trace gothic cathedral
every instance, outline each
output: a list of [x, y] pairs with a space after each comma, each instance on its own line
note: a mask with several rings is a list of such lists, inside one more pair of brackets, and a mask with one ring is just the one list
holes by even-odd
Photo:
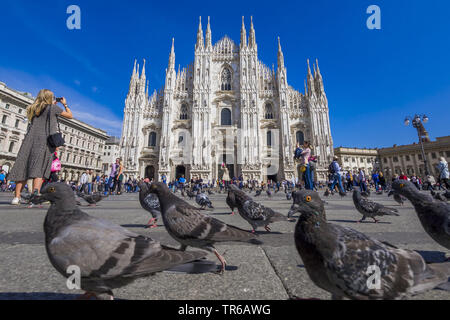
[[278, 48], [277, 70], [271, 69], [258, 60], [258, 53], [254, 27], [251, 21], [248, 39], [243, 17], [239, 46], [226, 36], [213, 45], [211, 39], [210, 17], [204, 36], [200, 18], [193, 63], [181, 70], [175, 71], [175, 51], [173, 38], [164, 87], [149, 96], [148, 85], [145, 73], [145, 59], [141, 74], [135, 61], [128, 94], [125, 101], [124, 118], [120, 148], [126, 175], [152, 178], [159, 181], [164, 174], [170, 181], [183, 175], [188, 179], [201, 177], [205, 181], [222, 178], [221, 164], [228, 166], [230, 178], [242, 175], [244, 179], [271, 180], [292, 179], [299, 176], [298, 164], [293, 160], [293, 153], [297, 142], [309, 141], [313, 147], [313, 154], [318, 158], [315, 174], [316, 179], [320, 181], [327, 180], [327, 168], [333, 157], [333, 145], [330, 128], [328, 103], [324, 89], [323, 81], [317, 61], [311, 73], [309, 60], [304, 95], [288, 85], [284, 58], [279, 37]]

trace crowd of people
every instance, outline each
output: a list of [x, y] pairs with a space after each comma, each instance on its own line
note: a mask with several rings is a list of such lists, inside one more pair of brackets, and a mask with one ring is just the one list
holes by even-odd
[[[14, 191], [14, 197], [10, 204], [19, 204], [22, 190], [25, 189], [33, 195], [39, 195], [42, 186], [47, 183], [60, 181], [71, 185], [73, 189], [88, 194], [95, 193], [114, 194], [119, 195], [125, 192], [138, 192], [138, 177], [125, 179], [124, 166], [120, 158], [110, 165], [111, 169], [109, 175], [101, 175], [89, 169], [85, 170], [76, 181], [70, 181], [60, 175], [61, 169], [61, 163], [58, 157], [58, 147], [64, 145], [64, 140], [59, 130], [58, 117], [71, 119], [73, 116], [65, 98], [55, 98], [54, 93], [44, 88], [39, 93], [36, 99], [27, 109], [28, 126], [26, 134], [19, 151], [14, 165], [8, 173], [0, 167], [0, 191]], [[230, 178], [226, 164], [222, 164], [223, 173], [221, 179], [210, 181], [204, 181], [200, 179], [192, 179], [188, 182], [183, 175], [171, 181], [167, 181], [167, 177], [163, 175], [160, 179], [171, 188], [174, 192], [187, 186], [193, 190], [216, 187], [222, 192], [230, 182], [241, 188], [253, 188], [279, 190], [293, 187], [317, 190], [326, 187], [343, 194], [357, 186], [364, 192], [369, 187], [385, 190], [388, 182], [381, 171], [366, 172], [361, 168], [356, 171], [343, 171], [336, 156], [329, 165], [328, 170], [329, 178], [327, 183], [314, 181], [317, 159], [313, 152], [313, 147], [308, 141], [304, 141], [302, 145], [298, 143], [294, 152], [294, 159], [299, 166], [299, 172], [298, 177], [291, 180], [277, 181], [266, 181], [246, 180], [241, 176]], [[442, 156], [437, 167], [439, 174], [437, 181], [433, 175], [427, 175], [424, 180], [414, 174], [408, 177], [403, 173], [396, 175], [391, 179], [408, 179], [419, 189], [429, 190], [437, 188], [443, 188], [450, 189], [448, 164]], [[58, 102], [62, 104], [64, 110], [57, 105]]]

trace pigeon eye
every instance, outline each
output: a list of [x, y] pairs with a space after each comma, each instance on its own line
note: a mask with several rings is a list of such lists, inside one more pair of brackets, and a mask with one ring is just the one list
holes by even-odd
[[403, 188], [404, 186], [404, 184], [400, 184], [400, 188]]
[[310, 197], [312, 196], [306, 196], [305, 200], [308, 202], [310, 202], [312, 198]]
[[53, 187], [51, 187], [47, 190], [51, 193], [53, 193], [57, 190]]

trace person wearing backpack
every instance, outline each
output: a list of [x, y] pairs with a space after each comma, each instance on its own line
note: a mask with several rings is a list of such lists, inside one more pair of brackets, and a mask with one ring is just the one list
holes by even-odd
[[329, 166], [329, 170], [330, 172], [333, 176], [333, 181], [329, 189], [333, 191], [337, 183], [340, 193], [345, 194], [345, 193], [344, 189], [342, 185], [342, 181], [340, 173], [341, 169], [338, 163], [338, 157], [334, 156], [332, 161]]

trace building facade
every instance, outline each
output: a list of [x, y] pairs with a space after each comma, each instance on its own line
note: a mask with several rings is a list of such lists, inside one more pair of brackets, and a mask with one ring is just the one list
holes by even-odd
[[[97, 173], [101, 173], [102, 165], [101, 157], [103, 153], [105, 142], [108, 138], [106, 132], [75, 119], [68, 119], [60, 117], [59, 120], [61, 132], [66, 142], [64, 146], [60, 147], [58, 151], [58, 155], [61, 161], [62, 167], [60, 174], [60, 178], [68, 180], [77, 181], [83, 171], [90, 169]], [[28, 123], [26, 115], [26, 107], [31, 104], [35, 100], [30, 94], [17, 91], [8, 87], [4, 83], [0, 82], [0, 167], [8, 172], [14, 164], [16, 157], [26, 133]]]
[[120, 156], [120, 138], [116, 137], [110, 136], [106, 142], [105, 141], [105, 146], [104, 151], [102, 157], [102, 173], [106, 175], [109, 175], [111, 168], [112, 163], [115, 163], [116, 159], [121, 157]]
[[378, 149], [368, 149], [339, 147], [334, 149], [334, 154], [338, 157], [338, 161], [341, 167], [344, 171], [348, 171], [357, 172], [360, 168], [364, 169], [364, 173], [371, 173], [375, 170], [380, 169], [378, 158]]
[[145, 59], [141, 72], [135, 62], [125, 103], [123, 127], [120, 145], [120, 153], [125, 165], [125, 174], [158, 179], [164, 174], [170, 180], [183, 175], [187, 178], [201, 178], [207, 181], [222, 178], [221, 163], [226, 164], [231, 177], [242, 175], [244, 179], [272, 180], [291, 179], [298, 174], [298, 165], [294, 163], [293, 154], [296, 142], [310, 141], [314, 148], [313, 153], [319, 158], [316, 172], [318, 180], [326, 180], [327, 167], [333, 156], [333, 143], [330, 129], [328, 103], [324, 88], [323, 81], [317, 61], [312, 72], [308, 60], [304, 94], [291, 87], [288, 83], [283, 51], [278, 38], [277, 69], [267, 67], [258, 58], [258, 48], [252, 20], [248, 37], [243, 17], [239, 46], [227, 36], [212, 44], [209, 17], [205, 35], [200, 20], [193, 62], [186, 68], [175, 70], [175, 49], [173, 40], [163, 88], [149, 95], [145, 71]]
[[[378, 149], [381, 167], [387, 176], [391, 177], [396, 174], [400, 175], [402, 172], [408, 176], [417, 175], [424, 178], [425, 172], [424, 160], [422, 156], [421, 147], [420, 143], [414, 143], [412, 144], [399, 146], [395, 145], [392, 147]], [[428, 170], [435, 178], [439, 178], [439, 172], [436, 167], [440, 160], [440, 157], [444, 157], [448, 163], [450, 160], [450, 136], [445, 136], [443, 137], [437, 137], [435, 141], [424, 141], [424, 150], [428, 165]]]

